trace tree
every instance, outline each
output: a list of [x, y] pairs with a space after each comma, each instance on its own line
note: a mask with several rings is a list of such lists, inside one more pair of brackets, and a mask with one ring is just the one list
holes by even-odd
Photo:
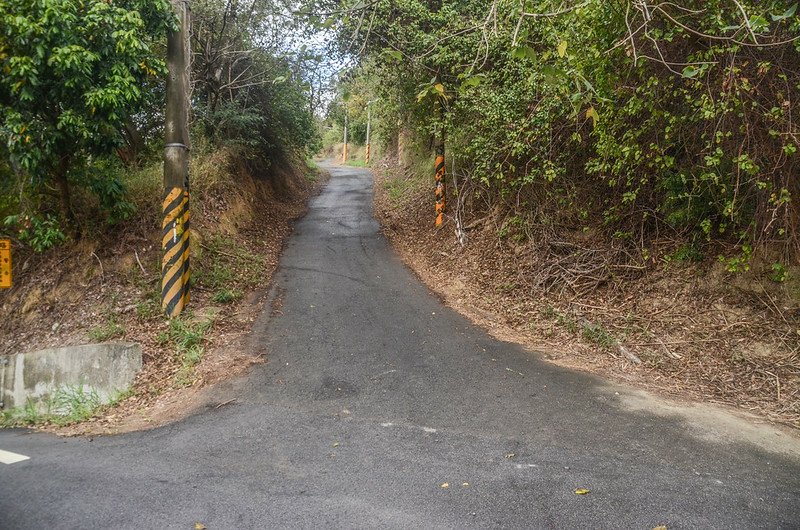
[[124, 128], [131, 116], [141, 108], [148, 94], [140, 88], [151, 79], [164, 73], [163, 61], [153, 54], [153, 44], [161, 38], [174, 19], [169, 3], [164, 0], [5, 0], [0, 6], [0, 94], [0, 132], [16, 175], [27, 180], [40, 191], [57, 196], [61, 217], [70, 232], [77, 233], [71, 205], [71, 182], [74, 170], [94, 157], [109, 154], [122, 142]]
[[598, 226], [614, 246], [643, 250], [629, 255], [648, 255], [648, 247], [667, 232], [678, 236], [701, 257], [715, 240], [737, 244], [748, 257], [752, 248], [769, 245], [783, 251], [783, 260], [800, 257], [800, 190], [798, 144], [800, 17], [796, 0], [683, 0], [658, 4], [633, 0], [375, 0], [308, 0], [304, 10], [310, 22], [333, 29], [333, 48], [356, 64], [354, 77], [368, 77], [382, 103], [378, 133], [390, 139], [396, 126], [414, 131], [421, 145], [436, 131], [431, 96], [446, 95], [448, 147], [459, 170], [450, 175], [482, 190], [490, 202], [516, 196], [515, 210], [533, 224], [572, 226], [576, 223]]
[[296, 29], [296, 22], [279, 14], [287, 10], [286, 0], [225, 1], [197, 0], [192, 7], [192, 27], [194, 118], [206, 136], [219, 145], [236, 145], [248, 149], [265, 162], [272, 163], [288, 156], [305, 155], [305, 149], [315, 144], [316, 134], [310, 102], [314, 98], [310, 85], [303, 77], [302, 68], [310, 65], [313, 56], [302, 47], [299, 51], [292, 41]]

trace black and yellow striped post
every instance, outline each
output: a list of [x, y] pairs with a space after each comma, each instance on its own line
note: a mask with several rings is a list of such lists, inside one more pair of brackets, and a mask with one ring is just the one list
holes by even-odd
[[188, 0], [171, 0], [179, 22], [177, 28], [169, 32], [167, 39], [167, 60], [168, 76], [166, 86], [164, 178], [163, 218], [162, 227], [161, 297], [162, 309], [170, 319], [179, 316], [189, 301], [190, 257], [189, 196], [189, 136], [188, 132], [189, 100], [189, 13]]
[[167, 316], [171, 318], [179, 315], [189, 302], [190, 257], [189, 238], [190, 230], [189, 191], [184, 188], [176, 187], [169, 190], [166, 194], [163, 202], [162, 247], [163, 254], [162, 263], [162, 308]]
[[444, 128], [443, 119], [443, 109], [444, 103], [440, 98], [437, 114], [440, 124], [440, 129], [435, 141], [435, 224], [438, 228], [443, 224], [443, 220], [446, 209], [446, 185], [445, 162]]
[[[11, 243], [10, 239], [0, 239], [0, 289], [8, 288], [12, 288], [12, 272], [11, 249]], [[0, 401], [2, 401], [1, 396]]]

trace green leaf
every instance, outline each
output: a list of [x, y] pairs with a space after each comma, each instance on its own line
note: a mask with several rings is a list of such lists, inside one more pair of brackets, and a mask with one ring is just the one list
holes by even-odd
[[561, 83], [566, 77], [566, 72], [563, 70], [553, 66], [549, 65], [543, 65], [541, 70], [546, 82], [551, 85], [555, 86]]
[[401, 52], [396, 50], [390, 49], [385, 49], [383, 53], [387, 56], [388, 59], [396, 61], [401, 61], [403, 57]]
[[749, 21], [748, 21], [751, 28], [754, 32], [759, 32], [769, 28], [769, 23], [765, 17], [760, 15], [755, 15], [750, 17]]
[[531, 47], [525, 46], [519, 46], [512, 49], [512, 57], [516, 59], [524, 59], [526, 58], [531, 59], [535, 59], [537, 54]]
[[558, 45], [557, 50], [558, 54], [561, 58], [565, 57], [568, 44], [566, 40], [561, 40]]
[[682, 72], [682, 76], [685, 78], [689, 78], [690, 79], [695, 77], [699, 74], [701, 70], [698, 68], [690, 65], [685, 67]]
[[798, 7], [798, 3], [796, 3], [791, 6], [781, 15], [771, 15], [772, 21], [780, 21], [794, 16], [796, 12]]
[[476, 75], [467, 78], [461, 83], [460, 88], [462, 91], [468, 88], [477, 86], [484, 80], [484, 76], [480, 75]]
[[591, 118], [593, 123], [593, 127], [597, 127], [596, 126], [599, 120], [599, 116], [597, 112], [593, 106], [586, 111], [586, 117], [587, 119]]

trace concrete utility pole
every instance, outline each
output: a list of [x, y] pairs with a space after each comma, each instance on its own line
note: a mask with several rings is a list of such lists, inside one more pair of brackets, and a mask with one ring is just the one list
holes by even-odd
[[344, 136], [344, 140], [343, 155], [342, 164], [346, 164], [347, 160], [348, 152], [347, 154], [348, 148], [348, 114], [345, 108], [345, 113]]
[[435, 214], [436, 212], [435, 225], [438, 227], [442, 226], [444, 213], [446, 209], [446, 186], [445, 163], [445, 144], [444, 139], [445, 135], [444, 124], [444, 102], [440, 97], [436, 111], [436, 115], [439, 122], [440, 128], [439, 134], [435, 138]]
[[366, 135], [365, 158], [365, 164], [369, 165], [370, 161], [371, 147], [371, 106], [376, 100], [370, 100], [367, 104], [368, 117]]
[[164, 188], [162, 234], [162, 286], [161, 299], [163, 312], [171, 318], [179, 316], [189, 300], [190, 255], [189, 246], [189, 139], [188, 125], [190, 105], [189, 98], [189, 61], [190, 57], [189, 38], [190, 10], [187, 0], [171, 0], [179, 22], [178, 29], [169, 32], [167, 39], [167, 61], [168, 75], [166, 86], [164, 177]]

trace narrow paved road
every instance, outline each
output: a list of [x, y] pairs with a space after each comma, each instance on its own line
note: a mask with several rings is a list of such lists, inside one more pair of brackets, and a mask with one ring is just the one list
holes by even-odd
[[[273, 286], [280, 310], [267, 309], [254, 334], [269, 353], [269, 361], [234, 386], [238, 401], [155, 430], [112, 437], [64, 439], [21, 431], [0, 432], [0, 449], [30, 456], [30, 460], [0, 467], [0, 528], [192, 528], [197, 520], [210, 529], [324, 527], [395, 528], [640, 528], [800, 528], [800, 464], [795, 456], [766, 451], [746, 442], [720, 443], [729, 433], [723, 428], [712, 435], [696, 421], [631, 409], [625, 399], [637, 393], [608, 385], [600, 379], [553, 366], [516, 346], [494, 340], [437, 301], [400, 262], [380, 233], [371, 211], [371, 175], [363, 170], [332, 168], [333, 178], [291, 237]], [[589, 495], [575, 495], [575, 488], [589, 488]]]

